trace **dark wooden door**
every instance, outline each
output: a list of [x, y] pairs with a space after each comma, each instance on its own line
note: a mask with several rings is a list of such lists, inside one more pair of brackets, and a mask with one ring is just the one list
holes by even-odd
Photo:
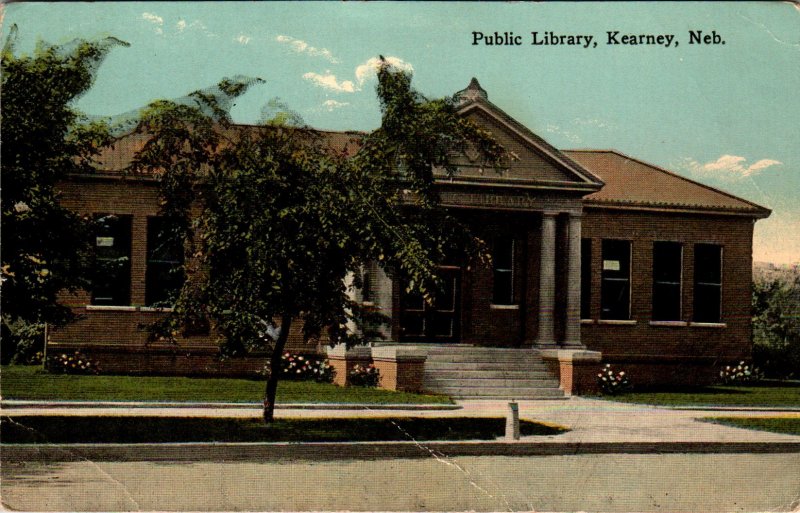
[[440, 275], [442, 279], [442, 288], [438, 291], [432, 304], [427, 304], [420, 294], [402, 292], [400, 304], [400, 335], [401, 341], [435, 343], [457, 343], [460, 335], [460, 305], [461, 267], [440, 267]]

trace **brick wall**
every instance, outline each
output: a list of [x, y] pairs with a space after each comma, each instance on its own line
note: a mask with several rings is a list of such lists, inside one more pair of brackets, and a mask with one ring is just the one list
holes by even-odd
[[[714, 377], [718, 365], [749, 358], [751, 350], [751, 339], [752, 219], [742, 217], [702, 216], [659, 213], [654, 214], [595, 209], [587, 209], [583, 221], [583, 238], [592, 238], [592, 267], [591, 324], [582, 323], [582, 342], [591, 350], [601, 351], [605, 362], [618, 362], [639, 375], [639, 382], [657, 383], [681, 381], [707, 381]], [[601, 246], [603, 238], [631, 240], [632, 244], [631, 277], [631, 319], [636, 323], [631, 325], [600, 324]], [[652, 241], [674, 241], [683, 243], [682, 318], [686, 325], [676, 326], [651, 326], [652, 300]], [[695, 243], [711, 243], [723, 246], [721, 319], [723, 326], [692, 326], [693, 309], [694, 248]], [[678, 379], [681, 373], [692, 374], [684, 379]]]

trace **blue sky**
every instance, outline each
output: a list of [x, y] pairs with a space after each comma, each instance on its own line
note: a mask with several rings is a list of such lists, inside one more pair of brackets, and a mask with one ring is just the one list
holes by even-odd
[[[211, 85], [226, 76], [243, 75], [264, 78], [265, 83], [251, 89], [233, 108], [236, 121], [255, 122], [267, 101], [278, 97], [312, 126], [325, 129], [371, 130], [380, 123], [374, 91], [374, 59], [381, 54], [413, 72], [416, 87], [431, 98], [449, 95], [465, 87], [473, 75], [478, 78], [492, 101], [558, 148], [614, 148], [774, 209], [771, 217], [756, 224], [754, 259], [782, 263], [800, 263], [800, 16], [800, 8], [788, 2], [634, 3], [353, 3], [191, 2], [21, 3], [3, 5], [3, 38], [13, 22], [19, 26], [18, 52], [30, 52], [39, 38], [51, 43], [115, 36], [132, 46], [115, 48], [101, 67], [93, 89], [76, 103], [78, 108], [91, 115], [111, 115], [134, 110], [157, 98], [174, 98]], [[606, 45], [608, 30], [628, 34], [674, 34], [679, 46]], [[571, 35], [593, 35], [598, 47], [530, 45], [532, 31]], [[522, 46], [473, 45], [473, 31], [521, 34]], [[726, 44], [689, 45], [689, 30], [716, 31]]]

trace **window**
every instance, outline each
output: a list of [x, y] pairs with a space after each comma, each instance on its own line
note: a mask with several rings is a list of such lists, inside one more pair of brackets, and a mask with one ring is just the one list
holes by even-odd
[[631, 245], [630, 241], [616, 240], [602, 240], [602, 272], [601, 295], [601, 319], [618, 320], [630, 320], [630, 263]]
[[581, 242], [581, 319], [591, 319], [591, 267], [592, 263], [591, 259], [592, 239], [583, 238]]
[[710, 244], [696, 244], [695, 248], [694, 269], [694, 312], [693, 321], [715, 323], [721, 321], [722, 258], [722, 246]]
[[92, 286], [92, 305], [109, 305], [124, 306], [130, 304], [131, 279], [131, 256], [132, 216], [126, 215], [102, 215], [96, 218], [95, 256]]
[[167, 306], [173, 304], [183, 283], [184, 276], [182, 266], [184, 256], [183, 239], [175, 230], [170, 228], [162, 217], [149, 217], [147, 221], [147, 258], [145, 300], [147, 305]]
[[504, 236], [495, 238], [493, 250], [493, 289], [492, 304], [499, 305], [511, 305], [515, 304], [514, 297], [514, 271], [513, 273], [515, 244], [513, 238], [508, 236]]
[[652, 319], [658, 321], [681, 321], [682, 249], [682, 244], [677, 242], [666, 242], [656, 241], [653, 246], [653, 278], [652, 301]]

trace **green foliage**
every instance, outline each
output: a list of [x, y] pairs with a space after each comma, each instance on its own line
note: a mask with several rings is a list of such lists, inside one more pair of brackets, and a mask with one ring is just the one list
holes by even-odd
[[787, 281], [776, 279], [769, 281], [755, 281], [753, 291], [753, 337], [754, 343], [753, 352], [754, 362], [764, 373], [766, 377], [787, 379], [800, 377], [800, 275], [795, 275], [793, 280]]
[[18, 318], [15, 320], [10, 320], [2, 323], [2, 348], [0, 348], [0, 358], [4, 365], [11, 362], [16, 363], [35, 363], [37, 359], [37, 355], [41, 355], [44, 347], [44, 325], [39, 323], [30, 323]]
[[14, 51], [16, 28], [13, 28], [2, 52], [2, 111], [1, 126], [3, 141], [2, 190], [2, 316], [4, 331], [4, 359], [15, 344], [5, 336], [10, 331], [17, 331], [21, 323], [28, 323], [40, 331], [44, 322], [61, 326], [73, 318], [70, 309], [56, 302], [56, 295], [61, 289], [73, 290], [87, 287], [91, 247], [91, 222], [59, 205], [56, 183], [70, 173], [91, 172], [92, 159], [102, 147], [110, 143], [109, 127], [99, 122], [91, 122], [72, 107], [72, 103], [90, 88], [96, 70], [112, 46], [127, 44], [112, 38], [97, 42], [78, 41], [66, 46], [53, 46], [40, 43], [32, 55], [16, 55]]
[[[293, 320], [301, 319], [304, 339], [317, 339], [325, 332], [331, 345], [361, 343], [362, 337], [346, 328], [357, 308], [349, 296], [344, 277], [357, 273], [368, 262], [373, 261], [430, 299], [437, 286], [436, 266], [457, 249], [478, 251], [480, 243], [441, 207], [433, 187], [434, 169], [448, 166], [454, 152], [468, 143], [480, 147], [492, 161], [500, 160], [500, 149], [487, 135], [457, 115], [452, 101], [427, 101], [410, 87], [410, 76], [384, 64], [379, 71], [378, 93], [383, 111], [382, 127], [364, 138], [360, 151], [351, 159], [320, 133], [301, 127], [280, 102], [269, 106], [278, 113], [263, 126], [232, 126], [224, 107], [247, 89], [225, 81], [213, 92], [194, 93], [188, 103], [156, 102], [143, 112], [139, 130], [152, 136], [133, 161], [132, 171], [153, 173], [161, 179], [164, 215], [187, 242], [186, 283], [171, 315], [155, 328], [153, 335], [168, 338], [207, 318], [221, 338], [226, 355], [239, 355], [266, 348], [272, 350], [271, 375], [266, 404], [271, 407], [280, 372], [280, 357]], [[291, 125], [281, 123], [291, 118]]]

